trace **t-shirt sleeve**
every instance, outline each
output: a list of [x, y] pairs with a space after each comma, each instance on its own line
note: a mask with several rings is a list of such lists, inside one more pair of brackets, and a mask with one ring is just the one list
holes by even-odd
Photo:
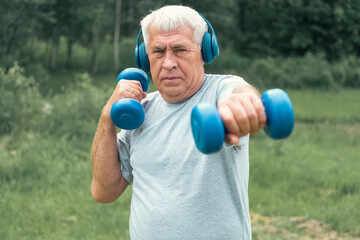
[[237, 87], [245, 85], [249, 85], [244, 79], [238, 76], [232, 76], [228, 78], [225, 78], [219, 83], [217, 97], [218, 95], [217, 102], [229, 96]]
[[132, 167], [130, 163], [130, 153], [129, 136], [129, 132], [125, 130], [122, 130], [117, 136], [117, 141], [118, 153], [121, 165], [121, 171], [122, 175], [130, 185], [133, 181]]

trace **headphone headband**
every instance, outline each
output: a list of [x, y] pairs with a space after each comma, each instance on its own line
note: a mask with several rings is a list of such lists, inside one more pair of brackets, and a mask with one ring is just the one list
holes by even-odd
[[[214, 59], [215, 58], [219, 56], [219, 50], [218, 41], [216, 37], [215, 32], [209, 21], [202, 15], [199, 13], [197, 13], [201, 16], [208, 26], [211, 32], [211, 35], [209, 32], [205, 32], [202, 40], [201, 51], [203, 59], [205, 63], [211, 63]], [[145, 44], [144, 42], [140, 44], [139, 45], [141, 34], [142, 36], [142, 29], [141, 27], [137, 36], [135, 51], [135, 58], [137, 67], [147, 72], [150, 72], [150, 65], [146, 51]]]
[[211, 24], [210, 23], [202, 14], [198, 13], [203, 19], [206, 23], [208, 25], [209, 29], [210, 30], [212, 35], [215, 36], [215, 32]]
[[139, 44], [139, 40], [142, 34], [142, 29], [141, 27], [137, 36], [136, 44], [138, 47]]

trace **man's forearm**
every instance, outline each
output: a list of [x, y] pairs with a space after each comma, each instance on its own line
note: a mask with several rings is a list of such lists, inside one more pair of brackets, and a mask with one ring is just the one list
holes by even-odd
[[106, 112], [105, 107], [100, 118], [97, 130], [94, 139], [91, 151], [92, 180], [91, 191], [93, 198], [97, 201], [106, 203], [115, 201], [125, 189], [128, 184], [122, 177], [120, 167], [120, 162], [118, 158], [116, 129], [115, 125], [111, 122], [110, 115]]

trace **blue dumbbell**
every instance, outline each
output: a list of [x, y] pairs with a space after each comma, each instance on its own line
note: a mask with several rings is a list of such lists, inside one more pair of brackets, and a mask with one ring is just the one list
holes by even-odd
[[[113, 104], [111, 110], [110, 115], [113, 122], [119, 128], [128, 130], [135, 129], [141, 126], [145, 118], [145, 114], [143, 106], [137, 101], [133, 99], [128, 98], [124, 98], [117, 101]], [[136, 80], [140, 82], [143, 90], [145, 92], [149, 91], [150, 80], [147, 74], [143, 71], [139, 69], [135, 68], [126, 68], [118, 75], [117, 82], [121, 80]]]
[[[207, 154], [219, 151], [223, 144], [225, 137], [226, 130], [215, 105], [208, 103], [199, 103], [193, 109], [191, 115], [191, 124], [193, 136], [197, 147], [203, 153]], [[292, 104], [287, 93], [280, 89], [270, 89], [264, 93], [261, 97], [266, 112], [267, 122], [264, 131], [271, 138], [277, 140], [287, 138], [292, 132], [294, 125], [294, 112]]]

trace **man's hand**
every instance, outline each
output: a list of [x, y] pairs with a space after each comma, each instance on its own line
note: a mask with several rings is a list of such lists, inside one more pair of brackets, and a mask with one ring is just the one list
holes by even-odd
[[261, 100], [260, 95], [256, 89], [250, 86], [241, 86], [233, 91], [233, 93], [228, 97], [220, 101], [217, 106], [220, 115], [223, 121], [224, 125], [228, 132], [225, 136], [225, 142], [232, 145], [237, 145], [239, 142], [239, 137], [248, 135], [249, 133], [254, 136], [258, 133], [259, 129], [263, 129], [266, 124], [266, 116], [264, 107]]
[[104, 109], [104, 111], [108, 114], [110, 114], [110, 111], [113, 104], [118, 100], [124, 98], [130, 98], [140, 102], [147, 96], [147, 93], [143, 91], [142, 87], [140, 82], [136, 80], [120, 80], [117, 85], [112, 95], [108, 101]]

